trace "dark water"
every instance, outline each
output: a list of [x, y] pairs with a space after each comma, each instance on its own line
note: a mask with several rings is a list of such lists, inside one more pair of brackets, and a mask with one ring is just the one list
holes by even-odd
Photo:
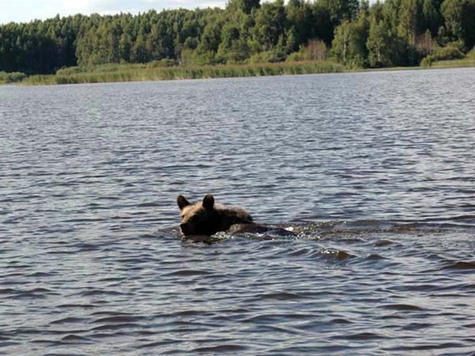
[[[46, 87], [0, 87], [0, 354], [150, 354], [188, 352], [247, 354], [469, 354], [475, 352], [475, 69], [444, 70], [242, 79]], [[180, 192], [195, 201], [212, 192], [218, 202], [246, 207], [258, 222], [290, 226], [297, 234], [293, 237], [257, 235], [219, 236], [220, 241], [212, 245], [181, 240], [176, 229], [179, 222], [175, 198]]]

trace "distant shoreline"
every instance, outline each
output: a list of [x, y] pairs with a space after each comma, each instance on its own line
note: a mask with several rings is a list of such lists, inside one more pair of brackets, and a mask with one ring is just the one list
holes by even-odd
[[435, 62], [429, 67], [392, 67], [373, 69], [358, 68], [352, 69], [347, 69], [343, 65], [331, 62], [321, 61], [294, 62], [251, 64], [192, 66], [159, 66], [155, 63], [143, 64], [116, 64], [106, 65], [85, 69], [81, 69], [77, 67], [67, 68], [60, 70], [55, 74], [49, 75], [35, 75], [24, 78], [22, 81], [13, 83], [0, 83], [0, 85], [14, 84], [19, 85], [51, 85], [122, 82], [157, 81], [170, 80], [199, 79], [228, 78], [288, 75], [338, 73], [387, 71], [408, 70], [433, 69], [475, 67], [475, 60], [468, 59]]
[[144, 64], [110, 64], [83, 69], [78, 67], [65, 68], [52, 75], [32, 75], [15, 84], [24, 85], [46, 85], [96, 83], [151, 81], [197, 79], [268, 76], [329, 73], [340, 73], [344, 71], [344, 66], [333, 62], [315, 61], [302, 62], [267, 63], [257, 64], [216, 65], [196, 66], [162, 66], [155, 62]]

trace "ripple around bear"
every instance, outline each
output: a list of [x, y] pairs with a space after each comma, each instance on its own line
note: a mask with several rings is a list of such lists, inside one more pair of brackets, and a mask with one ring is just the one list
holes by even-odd
[[241, 208], [230, 207], [226, 207], [215, 203], [214, 197], [208, 193], [201, 203], [191, 204], [184, 196], [180, 195], [177, 198], [177, 203], [181, 211], [181, 221], [180, 228], [184, 236], [197, 235], [212, 235], [220, 231], [229, 231], [232, 233], [245, 230], [247, 227], [256, 226], [253, 222], [251, 215]]

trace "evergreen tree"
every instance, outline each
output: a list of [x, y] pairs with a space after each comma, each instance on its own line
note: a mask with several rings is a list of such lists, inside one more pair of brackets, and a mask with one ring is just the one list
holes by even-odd
[[475, 0], [445, 0], [442, 5], [442, 13], [445, 23], [445, 32], [449, 40], [456, 41], [461, 41], [470, 50], [475, 44]]
[[286, 22], [284, 5], [283, 0], [277, 0], [272, 3], [264, 3], [255, 13], [255, 26], [253, 30], [253, 36], [262, 51], [269, 51], [275, 49], [280, 37], [284, 35], [285, 31], [285, 22]]
[[369, 22], [368, 24], [366, 11], [361, 11], [357, 20], [353, 21], [345, 20], [335, 29], [335, 37], [332, 43], [332, 52], [338, 61], [350, 67], [363, 67], [367, 66], [368, 50], [367, 44], [368, 38]]
[[237, 11], [241, 11], [245, 13], [245, 14], [249, 14], [253, 11], [252, 10], [256, 9], [260, 7], [260, 0], [230, 0], [227, 5], [226, 7], [228, 11], [232, 13]]

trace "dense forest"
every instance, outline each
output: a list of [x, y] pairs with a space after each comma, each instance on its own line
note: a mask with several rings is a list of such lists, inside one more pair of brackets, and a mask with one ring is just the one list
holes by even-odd
[[388, 0], [371, 4], [367, 1], [349, 0], [316, 0], [312, 2], [298, 0], [262, 2], [258, 0], [230, 0], [225, 9], [168, 10], [160, 12], [152, 10], [138, 15], [124, 14], [105, 16], [94, 14], [90, 16], [77, 15], [27, 23], [11, 23], [0, 26], [0, 72], [20, 72], [30, 74], [43, 74], [52, 73], [61, 68], [75, 66], [87, 67], [108, 63], [145, 63], [153, 61], [163, 64], [192, 65], [269, 62], [333, 59], [349, 67], [376, 67], [418, 65], [423, 60], [428, 61], [461, 57], [475, 45], [475, 0]]

